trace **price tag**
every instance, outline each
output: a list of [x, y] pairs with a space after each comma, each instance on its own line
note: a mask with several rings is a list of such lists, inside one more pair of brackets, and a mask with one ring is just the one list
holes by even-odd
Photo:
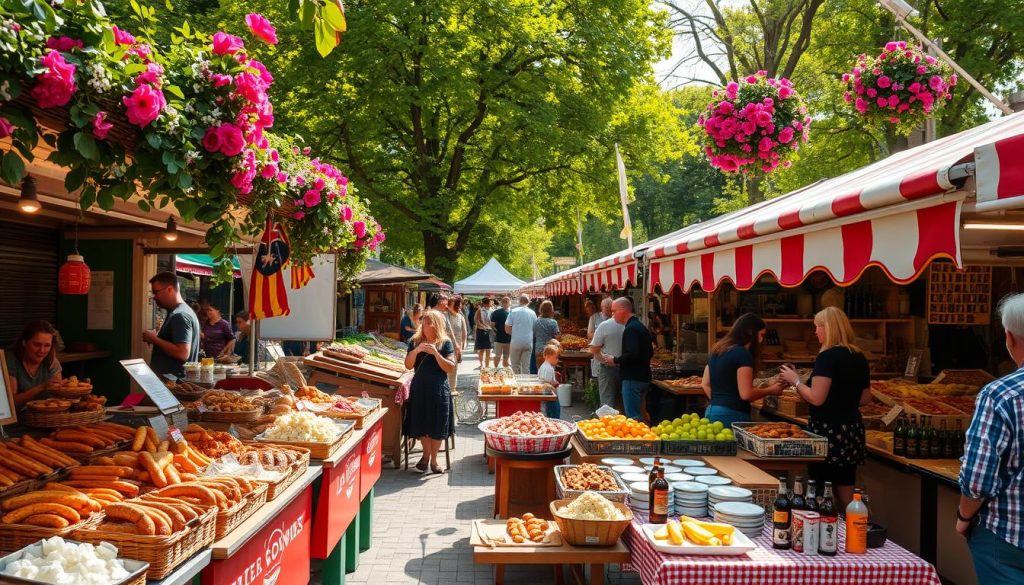
[[202, 402], [201, 401], [196, 403], [196, 408], [199, 412], [204, 413], [209, 411], [208, 407]]
[[177, 429], [184, 429], [188, 427], [188, 420], [187, 415], [183, 410], [175, 412], [171, 415], [173, 424]]
[[162, 441], [167, 439], [169, 428], [166, 420], [163, 415], [157, 415], [159, 416], [148, 417], [149, 424], [154, 430], [158, 438]]
[[235, 425], [231, 424], [227, 430], [227, 432], [237, 439], [241, 438], [239, 433], [236, 428]]
[[183, 433], [179, 430], [177, 426], [170, 426], [168, 432], [169, 437], [175, 442], [181, 442], [185, 440]]
[[883, 425], [887, 427], [893, 423], [903, 411], [902, 405], [896, 405], [891, 408], [892, 409], [881, 418]]

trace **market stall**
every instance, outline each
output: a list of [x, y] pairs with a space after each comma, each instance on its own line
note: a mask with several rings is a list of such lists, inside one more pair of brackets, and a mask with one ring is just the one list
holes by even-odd
[[[346, 293], [346, 297], [353, 305], [360, 294], [363, 314], [361, 321], [357, 315], [353, 323], [361, 323], [360, 330], [381, 332], [397, 339], [400, 334], [399, 328], [403, 316], [412, 309], [416, 292], [421, 284], [447, 288], [451, 288], [431, 274], [408, 268], [387, 264], [374, 259], [368, 259], [364, 270], [357, 275], [358, 291], [355, 295]], [[359, 311], [356, 307], [345, 307], [351, 312]]]
[[498, 261], [492, 257], [485, 265], [472, 275], [454, 283], [455, 293], [475, 295], [502, 293], [510, 293], [519, 289], [526, 283], [511, 273]]

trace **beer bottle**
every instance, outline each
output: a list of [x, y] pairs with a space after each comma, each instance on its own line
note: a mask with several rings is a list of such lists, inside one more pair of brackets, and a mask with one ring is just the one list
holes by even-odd
[[804, 495], [804, 487], [802, 475], [797, 475], [794, 481], [794, 493], [791, 499], [791, 510], [806, 510], [806, 501]]
[[824, 485], [824, 492], [820, 506], [818, 549], [819, 554], [827, 556], [836, 556], [838, 548], [838, 516], [831, 482], [826, 481]]
[[669, 485], [667, 481], [664, 477], [664, 467], [658, 467], [657, 477], [653, 483], [650, 497], [651, 497], [652, 506], [650, 516], [650, 523], [655, 524], [663, 524], [667, 523], [669, 510]]
[[807, 484], [807, 494], [805, 500], [806, 510], [811, 511], [818, 512], [819, 508], [819, 504], [816, 495], [816, 482], [813, 480], [809, 480]]
[[918, 428], [916, 415], [911, 415], [909, 426], [906, 433], [906, 458], [918, 458]]
[[944, 418], [940, 424], [941, 429], [940, 431], [940, 435], [942, 446], [942, 457], [945, 458], [950, 459], [954, 457], [956, 452], [954, 441], [949, 430], [948, 429], [946, 420]]
[[955, 442], [956, 450], [955, 458], [960, 458], [964, 456], [965, 437], [965, 433], [962, 427], [962, 421], [958, 418], [956, 425], [956, 438]]
[[929, 456], [934, 459], [942, 458], [942, 439], [940, 434], [938, 428], [933, 425], [931, 417], [929, 417], [930, 436], [929, 449]]
[[907, 430], [906, 426], [905, 415], [901, 413], [898, 418], [895, 430], [893, 436], [893, 454], [899, 456], [906, 456], [906, 436]]
[[660, 466], [660, 459], [657, 455], [654, 459], [651, 470], [650, 469], [648, 480], [649, 493], [653, 494], [653, 484], [657, 476], [658, 469]]
[[785, 550], [791, 548], [790, 529], [791, 522], [790, 507], [790, 502], [788, 496], [787, 482], [785, 477], [780, 477], [778, 494], [773, 503], [773, 548]]

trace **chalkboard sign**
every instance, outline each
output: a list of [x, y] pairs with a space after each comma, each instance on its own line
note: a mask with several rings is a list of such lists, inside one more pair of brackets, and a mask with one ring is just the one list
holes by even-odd
[[182, 406], [178, 400], [170, 391], [160, 379], [142, 359], [132, 359], [130, 360], [121, 360], [120, 363], [134, 379], [162, 413], [167, 414], [177, 411], [182, 410]]
[[8, 383], [9, 381], [5, 355], [3, 350], [0, 350], [0, 425], [4, 425], [14, 423], [17, 419], [14, 407], [14, 402], [12, 390]]

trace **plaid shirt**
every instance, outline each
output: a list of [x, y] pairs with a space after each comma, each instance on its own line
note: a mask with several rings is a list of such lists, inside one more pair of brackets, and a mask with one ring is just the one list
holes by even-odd
[[960, 491], [968, 497], [989, 500], [979, 512], [982, 525], [1008, 542], [1020, 548], [1024, 548], [1024, 463], [1021, 459], [1021, 450], [1024, 445], [1024, 367], [1015, 372], [988, 384], [978, 394], [974, 417], [967, 431], [965, 450], [959, 477]]

